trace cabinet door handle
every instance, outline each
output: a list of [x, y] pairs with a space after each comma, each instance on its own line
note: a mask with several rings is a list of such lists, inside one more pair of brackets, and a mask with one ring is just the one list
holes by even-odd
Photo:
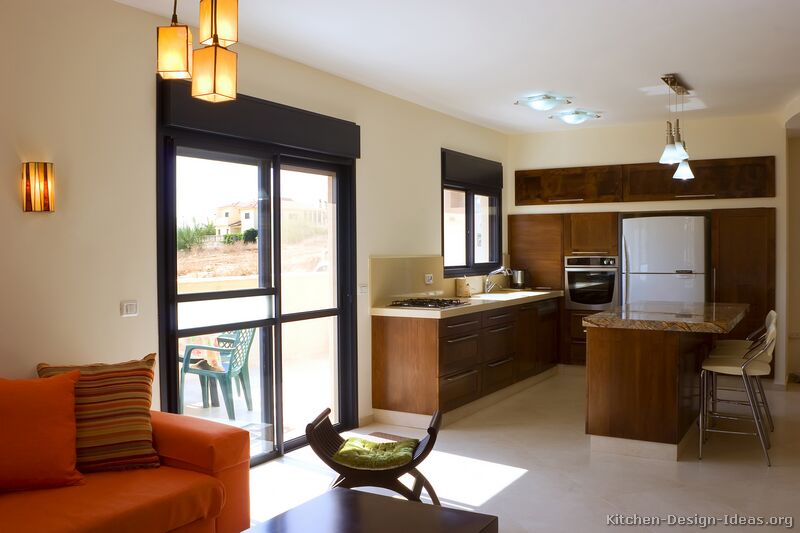
[[536, 286], [538, 287], [534, 287], [534, 289], [539, 290], [553, 290], [553, 288], [548, 286]]
[[605, 251], [572, 251], [573, 254], [580, 255], [605, 255], [609, 253], [606, 249]]
[[508, 358], [492, 363], [486, 365], [490, 368], [495, 368], [509, 363], [513, 361], [513, 357], [508, 357]]
[[493, 329], [488, 330], [489, 333], [497, 333], [508, 330], [512, 329], [514, 327], [513, 325], [509, 325], [504, 327]]
[[473, 339], [478, 337], [477, 333], [470, 335], [447, 340], [447, 343], [450, 344], [457, 343]]
[[715, 266], [712, 271], [713, 273], [712, 302], [716, 303], [717, 294], [716, 293], [716, 281], [717, 277], [716, 274], [717, 270]]
[[476, 325], [479, 323], [476, 321], [471, 321], [467, 322], [463, 322], [455, 324], [449, 324], [445, 327], [450, 328], [454, 328], [468, 326], [472, 325]]
[[676, 195], [673, 197], [678, 198], [712, 198], [716, 197], [716, 193], [711, 193], [707, 194], [688, 194]]
[[549, 204], [550, 203], [559, 203], [578, 202], [583, 202], [585, 198], [567, 198], [557, 199], [552, 198], [548, 199]]
[[462, 379], [478, 373], [478, 370], [472, 370], [458, 375], [446, 378], [445, 379], [446, 382], [450, 382]]
[[504, 314], [487, 317], [490, 319], [488, 320], [495, 320], [509, 317], [512, 315], [509, 313], [504, 313]]

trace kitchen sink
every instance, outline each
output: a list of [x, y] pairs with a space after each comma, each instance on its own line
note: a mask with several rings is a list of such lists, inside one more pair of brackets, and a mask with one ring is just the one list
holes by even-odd
[[484, 293], [472, 295], [473, 299], [487, 300], [492, 301], [505, 301], [546, 294], [546, 291], [535, 291], [513, 290], [499, 290], [496, 292]]

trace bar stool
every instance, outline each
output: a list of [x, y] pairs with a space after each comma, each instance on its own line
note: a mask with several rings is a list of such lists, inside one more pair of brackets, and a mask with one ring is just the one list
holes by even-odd
[[764, 338], [768, 329], [777, 322], [777, 311], [771, 310], [766, 316], [764, 324], [762, 327], [748, 335], [745, 340], [733, 339], [726, 339], [717, 341], [715, 347], [708, 356], [710, 357], [727, 357], [736, 356], [743, 357], [745, 353], [753, 347]]
[[[729, 356], [724, 350], [719, 351], [715, 348], [709, 355], [709, 359], [733, 359], [741, 361], [748, 353], [751, 349], [755, 347], [769, 335], [770, 331], [775, 330], [775, 335], [777, 332], [777, 314], [772, 310], [767, 316], [765, 324], [768, 327], [758, 340], [754, 341], [747, 350], [736, 351], [731, 348]], [[719, 398], [718, 391], [746, 392], [744, 389], [732, 387], [719, 387], [717, 381], [717, 374], [713, 374], [711, 380], [711, 391], [712, 410], [716, 412], [718, 403], [733, 403], [741, 405], [746, 405], [748, 403], [740, 400], [724, 399]], [[757, 398], [765, 411], [770, 430], [774, 432], [774, 424], [770, 409], [760, 376], [755, 376], [755, 390]], [[774, 350], [762, 355], [759, 360], [767, 364], [771, 363]], [[750, 342], [748, 341], [738, 341], [741, 342]]]
[[[760, 389], [764, 398], [758, 377], [770, 374], [771, 369], [769, 363], [772, 359], [777, 336], [777, 329], [773, 323], [763, 340], [749, 351], [744, 358], [707, 358], [703, 361], [700, 379], [700, 408], [699, 427], [700, 431], [699, 450], [699, 458], [702, 459], [702, 449], [708, 433], [722, 433], [748, 435], [758, 435], [767, 464], [772, 465], [767, 451], [770, 446], [769, 436], [764, 426], [764, 420], [761, 410], [762, 404], [756, 396], [756, 388]], [[749, 406], [753, 415], [752, 418], [717, 412], [715, 408], [709, 409], [709, 405], [715, 405], [714, 398], [715, 392], [712, 385], [715, 375], [741, 376], [748, 402], [740, 402]], [[753, 420], [756, 432], [734, 431], [710, 428], [709, 421], [714, 419]]]

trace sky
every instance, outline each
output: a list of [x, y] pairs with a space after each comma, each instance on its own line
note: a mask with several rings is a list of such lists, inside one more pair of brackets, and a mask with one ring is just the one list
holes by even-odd
[[[258, 197], [258, 167], [254, 165], [227, 162], [183, 156], [178, 156], [176, 170], [177, 216], [179, 226], [213, 221], [217, 207], [236, 202], [249, 202], [256, 201]], [[281, 175], [281, 196], [303, 203], [315, 204], [320, 200], [328, 200], [328, 175], [282, 170]]]

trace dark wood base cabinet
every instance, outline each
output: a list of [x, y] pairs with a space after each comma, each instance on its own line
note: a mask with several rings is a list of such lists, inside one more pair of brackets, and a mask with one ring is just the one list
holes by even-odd
[[711, 334], [625, 329], [609, 329], [590, 327], [588, 335], [589, 354], [587, 368], [587, 417], [586, 430], [587, 434], [673, 444], [678, 444], [696, 419], [699, 412], [699, 374], [702, 361], [711, 347]]
[[372, 316], [372, 339], [373, 407], [380, 409], [431, 415], [436, 409], [446, 412], [539, 373], [555, 365], [558, 359], [559, 300], [553, 299], [439, 320], [432, 319]]

